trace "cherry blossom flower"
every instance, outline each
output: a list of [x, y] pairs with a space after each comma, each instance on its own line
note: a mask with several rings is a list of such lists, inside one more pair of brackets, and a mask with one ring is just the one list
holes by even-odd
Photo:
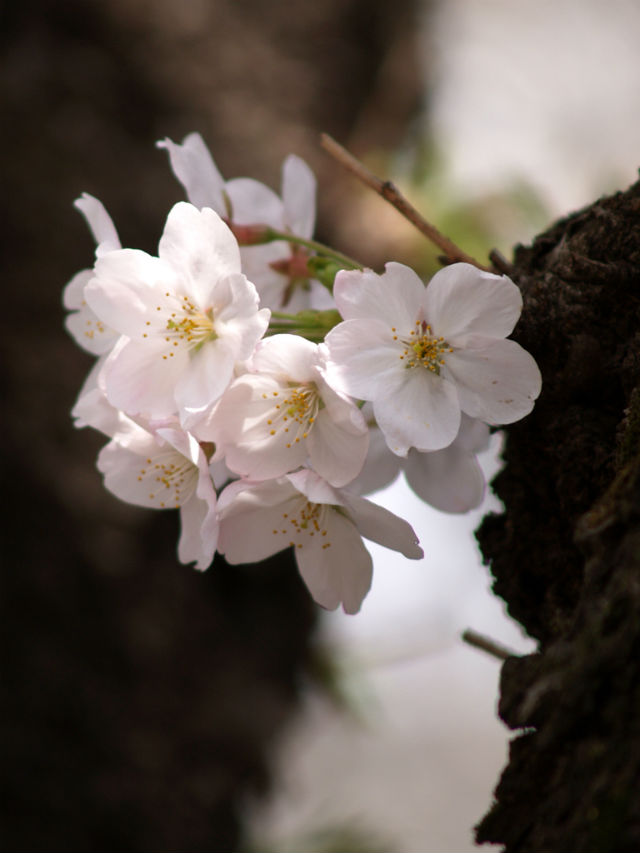
[[225, 457], [227, 465], [239, 474], [254, 480], [271, 479], [295, 470], [308, 460], [313, 469], [334, 486], [343, 486], [353, 480], [363, 466], [368, 444], [368, 428], [360, 411], [351, 401], [336, 394], [323, 380], [318, 367], [318, 346], [296, 335], [281, 334], [262, 340], [250, 362], [250, 371], [236, 379], [225, 393], [205, 425], [198, 427], [198, 434], [202, 439], [213, 441]]
[[225, 182], [200, 134], [192, 133], [185, 137], [180, 146], [168, 139], [156, 142], [157, 148], [165, 148], [168, 153], [172, 171], [186, 191], [188, 201], [198, 208], [209, 207], [223, 217], [228, 213], [225, 198]]
[[[168, 151], [172, 170], [185, 189], [189, 201], [199, 208], [210, 207], [224, 218], [228, 218], [232, 227], [240, 235], [245, 226], [263, 225], [306, 239], [311, 238], [315, 227], [316, 195], [316, 180], [308, 165], [299, 157], [290, 154], [283, 163], [281, 197], [265, 185], [251, 178], [223, 179], [201, 136], [195, 132], [186, 136], [181, 145], [166, 139], [156, 144]], [[242, 270], [256, 286], [263, 306], [292, 313], [311, 307], [320, 310], [332, 308], [333, 302], [330, 293], [316, 279], [310, 279], [307, 264], [308, 252], [304, 248], [280, 240], [269, 243], [241, 246]]]
[[[369, 494], [385, 487], [394, 481], [400, 471], [404, 472], [407, 482], [416, 495], [428, 504], [441, 511], [451, 513], [464, 513], [480, 505], [484, 497], [486, 488], [485, 477], [475, 455], [489, 446], [489, 427], [480, 421], [470, 418], [463, 413], [459, 433], [448, 447], [435, 451], [421, 452], [412, 447], [406, 457], [399, 457], [391, 452], [381, 431], [375, 425], [371, 427], [369, 450], [362, 472], [349, 486], [350, 490], [363, 494]], [[368, 404], [363, 409], [366, 418]]]
[[[92, 426], [110, 438], [97, 459], [107, 489], [121, 499], [139, 506], [180, 511], [179, 560], [206, 570], [218, 549], [230, 564], [259, 561], [292, 546], [301, 575], [318, 604], [356, 614], [372, 583], [372, 560], [363, 537], [419, 560], [424, 554], [409, 523], [361, 496], [390, 483], [401, 470], [417, 495], [441, 511], [463, 512], [480, 504], [486, 487], [476, 454], [488, 445], [489, 424], [508, 424], [528, 414], [541, 389], [540, 373], [532, 357], [508, 337], [522, 309], [522, 296], [513, 281], [458, 263], [437, 272], [427, 287], [409, 267], [389, 262], [383, 275], [360, 269], [347, 257], [314, 241], [316, 180], [306, 163], [292, 155], [283, 162], [281, 194], [250, 178], [224, 180], [199, 134], [191, 134], [179, 145], [164, 139], [172, 169], [189, 197], [170, 210], [156, 256], [122, 247], [113, 223], [101, 202], [86, 193], [76, 201], [97, 243], [95, 266], [74, 276], [64, 291], [68, 330], [82, 347], [97, 357], [72, 412], [76, 426]], [[313, 275], [334, 288], [335, 300]]]
[[214, 557], [218, 537], [217, 498], [206, 455], [194, 437], [178, 428], [162, 428], [150, 432], [126, 417], [120, 420], [120, 430], [99, 454], [97, 467], [103, 475], [106, 488], [123, 501], [144, 507], [159, 509], [180, 509], [181, 533], [178, 546], [178, 556], [182, 563], [195, 562], [195, 567], [202, 570], [208, 568]]
[[231, 564], [260, 561], [292, 545], [299, 570], [315, 601], [327, 609], [335, 609], [341, 602], [346, 613], [357, 613], [371, 585], [372, 560], [362, 541], [362, 536], [399, 552], [411, 559], [421, 559], [423, 552], [410, 525], [390, 512], [359, 496], [332, 487], [315, 472], [305, 469], [278, 479], [256, 483], [237, 481], [228, 486], [219, 497], [220, 533], [218, 549]]
[[98, 257], [93, 278], [85, 288], [85, 298], [100, 320], [123, 335], [104, 365], [103, 377], [109, 402], [131, 415], [143, 414], [152, 419], [167, 417], [179, 410], [184, 422], [190, 417], [204, 411], [221, 396], [231, 380], [236, 362], [249, 358], [268, 324], [269, 310], [258, 308], [258, 296], [254, 286], [241, 272], [238, 245], [229, 229], [215, 212], [206, 208], [200, 211], [188, 203], [180, 202], [170, 211], [156, 258], [138, 250], [122, 249]]
[[71, 412], [75, 428], [91, 427], [103, 433], [111, 438], [121, 429], [123, 421], [129, 420], [123, 412], [111, 405], [107, 398], [104, 387], [100, 381], [105, 357], [101, 357], [96, 362], [86, 378]]
[[[71, 312], [65, 320], [66, 328], [80, 346], [92, 354], [100, 356], [110, 351], [119, 335], [101, 321], [89, 307], [84, 297], [84, 288], [93, 275], [92, 269], [86, 269], [77, 273], [66, 286], [63, 295], [64, 306]], [[100, 256], [114, 250], [120, 249], [121, 245], [113, 222], [101, 202], [89, 194], [85, 193], [73, 203], [83, 214], [97, 244], [96, 255]]]
[[514, 341], [504, 339], [510, 334], [521, 312], [522, 298], [518, 287], [505, 276], [496, 276], [464, 263], [453, 264], [437, 272], [427, 287], [410, 267], [388, 262], [383, 276], [370, 271], [341, 271], [336, 277], [334, 296], [343, 320], [326, 337], [326, 364], [322, 375], [335, 390], [373, 403], [375, 418], [393, 452], [404, 457], [411, 446], [427, 452], [449, 446], [459, 431], [461, 412], [492, 425], [515, 422], [530, 412], [541, 387], [541, 375], [533, 358]]

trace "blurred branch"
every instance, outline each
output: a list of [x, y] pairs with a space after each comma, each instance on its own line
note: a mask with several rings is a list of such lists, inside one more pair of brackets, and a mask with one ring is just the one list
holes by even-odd
[[383, 181], [372, 173], [355, 157], [327, 134], [321, 134], [321, 146], [335, 159], [356, 177], [386, 200], [443, 253], [445, 263], [464, 262], [471, 264], [482, 270], [490, 271], [490, 268], [483, 265], [466, 253], [452, 241], [441, 233], [416, 210], [391, 181]]
[[462, 634], [462, 640], [468, 644], [485, 652], [500, 660], [504, 660], [516, 654], [493, 640], [470, 629], [466, 629]]

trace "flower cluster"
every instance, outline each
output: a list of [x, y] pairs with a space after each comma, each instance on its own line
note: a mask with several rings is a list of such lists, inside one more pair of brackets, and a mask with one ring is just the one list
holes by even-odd
[[251, 178], [224, 181], [200, 136], [192, 133], [181, 145], [160, 141], [188, 198], [170, 210], [156, 256], [121, 246], [116, 229], [101, 202], [86, 194], [75, 203], [84, 215], [97, 243], [95, 265], [72, 278], [64, 292], [68, 332], [97, 359], [72, 410], [77, 425], [97, 428], [110, 438], [97, 460], [107, 488], [122, 500], [150, 508], [177, 508], [181, 514], [180, 560], [205, 570], [219, 551], [231, 563], [256, 562], [293, 546], [300, 573], [317, 603], [355, 614], [371, 584], [372, 564], [363, 536], [416, 560], [424, 555], [410, 524], [362, 496], [392, 481], [402, 467], [413, 491], [443, 512], [464, 512], [480, 504], [486, 486], [475, 455], [487, 445], [490, 425], [508, 424], [528, 414], [540, 390], [540, 375], [533, 358], [516, 343], [508, 339], [522, 308], [521, 292], [508, 278], [484, 272], [469, 264], [454, 264], [439, 271], [426, 286], [408, 266], [390, 262], [380, 275], [313, 241], [316, 184], [308, 165], [293, 155], [284, 162], [281, 197]]

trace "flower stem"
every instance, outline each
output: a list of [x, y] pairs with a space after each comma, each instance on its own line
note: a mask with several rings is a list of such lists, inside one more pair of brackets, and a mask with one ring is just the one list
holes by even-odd
[[337, 310], [318, 311], [312, 310], [306, 310], [294, 314], [272, 311], [269, 327], [266, 333], [268, 335], [283, 333], [296, 334], [314, 342], [321, 342], [330, 329], [342, 320]]
[[285, 231], [269, 228], [269, 239], [264, 242], [272, 242], [278, 240], [283, 240], [293, 244], [300, 245], [310, 249], [323, 256], [329, 257], [344, 265], [344, 269], [363, 269], [363, 265], [357, 261], [342, 253], [318, 241], [297, 236]]
[[499, 660], [505, 660], [509, 657], [517, 654], [493, 640], [471, 629], [466, 629], [461, 636], [462, 640], [468, 644], [484, 651]]

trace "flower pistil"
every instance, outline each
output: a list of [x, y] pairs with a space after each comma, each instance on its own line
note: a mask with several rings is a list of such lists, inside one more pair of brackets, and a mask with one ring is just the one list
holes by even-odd
[[[444, 353], [453, 353], [453, 348], [446, 342], [443, 336], [434, 336], [430, 325], [423, 320], [417, 320], [415, 329], [410, 331], [409, 338], [401, 341], [404, 346], [400, 359], [405, 361], [405, 367], [410, 368], [422, 366], [439, 376], [441, 367], [445, 365]], [[391, 327], [394, 334], [394, 340], [398, 340], [395, 327]]]

